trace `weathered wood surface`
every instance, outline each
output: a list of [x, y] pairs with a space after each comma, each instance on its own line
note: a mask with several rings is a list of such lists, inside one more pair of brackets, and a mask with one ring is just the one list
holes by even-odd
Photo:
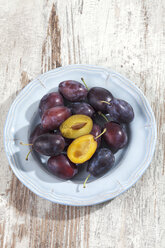
[[[61, 248], [65, 247], [78, 248], [165, 248], [165, 134], [165, 4], [165, 0], [59, 0], [55, 1], [49, 0], [30, 0], [26, 1], [18, 0], [12, 1], [0, 0], [0, 183], [0, 247], [5, 248], [35, 247], [42, 248]], [[41, 73], [56, 67], [75, 63], [83, 63], [99, 65], [109, 67], [131, 79], [146, 95], [154, 111], [157, 120], [158, 134], [157, 148], [151, 165], [142, 178], [128, 191], [113, 201], [90, 207], [71, 207], [54, 204], [39, 198], [21, 184], [10, 169], [3, 147], [3, 128], [8, 110], [12, 102], [20, 90], [31, 80], [35, 78]]]

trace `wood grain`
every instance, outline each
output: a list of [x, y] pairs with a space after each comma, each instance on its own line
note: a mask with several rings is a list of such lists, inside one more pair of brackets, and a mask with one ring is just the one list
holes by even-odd
[[[29, 247], [42, 248], [102, 248], [165, 248], [165, 114], [165, 72], [164, 68], [165, 62], [165, 0], [141, 0], [137, 1], [127, 0], [62, 0], [10, 1], [0, 0], [0, 99], [0, 152], [1, 156], [0, 169], [0, 247], [5, 248]], [[36, 196], [18, 181], [8, 165], [3, 145], [3, 128], [8, 110], [12, 102], [18, 93], [24, 86], [41, 73], [57, 67], [74, 63], [83, 63], [99, 65], [111, 68], [131, 79], [146, 95], [153, 109], [157, 121], [158, 137], [156, 151], [150, 167], [139, 181], [129, 190], [112, 201], [92, 207], [72, 207], [53, 204]]]

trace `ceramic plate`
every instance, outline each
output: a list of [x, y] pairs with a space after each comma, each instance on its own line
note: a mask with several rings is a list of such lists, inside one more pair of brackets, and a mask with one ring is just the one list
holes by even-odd
[[[142, 175], [149, 165], [151, 161], [154, 152], [156, 140], [156, 127], [154, 115], [150, 106], [147, 100], [141, 91], [130, 81], [119, 74], [107, 69], [101, 67], [86, 65], [73, 65], [55, 69], [40, 76], [27, 85], [19, 94], [13, 103], [9, 111], [4, 131], [4, 140], [5, 148], [8, 160], [13, 171], [19, 180], [32, 191], [39, 196], [56, 203], [68, 205], [83, 206], [97, 204], [114, 198], [122, 193], [133, 185]], [[56, 90], [60, 82], [69, 79], [80, 81], [81, 77], [84, 78], [89, 87], [100, 86], [110, 90], [115, 97], [123, 99], [129, 102], [133, 107], [135, 114], [135, 118], [128, 128], [129, 140], [128, 146], [115, 154], [116, 161], [116, 165], [113, 169], [103, 176], [97, 179], [91, 177], [85, 190], [83, 187], [83, 182], [87, 175], [85, 168], [72, 180], [65, 181], [57, 178], [49, 173], [46, 168], [46, 163], [47, 157], [39, 157], [33, 152], [28, 161], [24, 161], [30, 147], [20, 146], [20, 141], [28, 142], [29, 133], [40, 120], [38, 114], [38, 107], [40, 99], [47, 93]]]

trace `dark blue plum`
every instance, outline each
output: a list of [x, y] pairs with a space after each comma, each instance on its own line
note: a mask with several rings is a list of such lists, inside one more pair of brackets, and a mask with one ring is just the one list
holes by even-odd
[[39, 136], [43, 134], [50, 133], [51, 133], [51, 131], [47, 129], [44, 129], [41, 124], [38, 124], [34, 129], [30, 135], [29, 139], [29, 143], [32, 144], [34, 143], [35, 139]]
[[94, 113], [95, 112], [93, 108], [90, 104], [83, 102], [74, 102], [76, 103], [72, 103], [71, 106], [71, 110], [73, 114], [79, 114], [86, 115], [90, 117], [92, 117]]
[[134, 118], [134, 112], [132, 106], [127, 102], [123, 100], [114, 98], [114, 99], [111, 100], [109, 104], [107, 104], [107, 111], [110, 115], [111, 118], [115, 121], [121, 123], [127, 123], [127, 124], [131, 122]]
[[39, 107], [39, 113], [41, 117], [45, 111], [53, 107], [59, 106], [63, 106], [64, 105], [63, 100], [63, 99], [60, 93], [56, 92], [51, 92], [53, 93], [49, 93], [43, 96], [40, 102]]
[[39, 153], [46, 156], [54, 156], [59, 154], [64, 150], [65, 146], [65, 142], [64, 138], [60, 135], [56, 134], [43, 134], [35, 139], [33, 146], [34, 150]]
[[106, 112], [106, 110], [107, 104], [101, 101], [104, 101], [109, 102], [113, 99], [113, 95], [106, 89], [101, 87], [94, 87], [90, 89], [87, 96], [88, 101], [90, 105], [92, 105], [93, 108], [98, 111], [105, 112]]
[[78, 167], [70, 161], [66, 155], [62, 154], [56, 156], [50, 157], [47, 163], [47, 167], [49, 171], [53, 174], [58, 177], [66, 180], [70, 179], [75, 176], [78, 172]]
[[42, 127], [46, 129], [53, 130], [57, 129], [69, 116], [70, 118], [71, 113], [70, 109], [64, 106], [57, 106], [52, 108], [51, 108], [45, 111], [43, 115], [42, 116], [41, 123]]
[[82, 101], [85, 100], [85, 99], [87, 95], [88, 91], [85, 86], [78, 82], [73, 80], [66, 80], [68, 81], [64, 81], [59, 84], [59, 90], [61, 94], [62, 94], [64, 98], [72, 102]]
[[113, 152], [117, 152], [117, 151], [125, 146], [126, 146], [127, 142], [128, 142], [128, 138], [126, 130], [119, 124], [114, 122], [107, 122], [104, 127], [106, 128], [106, 132], [103, 135], [103, 137], [109, 147]]
[[113, 166], [115, 162], [115, 157], [114, 155], [109, 149], [105, 148], [101, 148], [96, 152], [94, 156], [90, 161], [87, 169], [89, 173], [95, 177], [101, 176], [102, 175], [109, 171]]

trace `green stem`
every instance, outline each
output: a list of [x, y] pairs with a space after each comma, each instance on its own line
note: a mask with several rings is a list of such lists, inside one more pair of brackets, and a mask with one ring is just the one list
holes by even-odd
[[95, 140], [99, 138], [101, 136], [106, 132], [106, 128], [104, 128], [103, 132], [97, 136], [96, 135]]
[[85, 180], [83, 186], [83, 188], [86, 188], [86, 183], [91, 175], [89, 174]]
[[84, 78], [81, 78], [82, 81], [87, 89], [88, 91], [89, 89], [89, 88], [85, 82]]
[[101, 101], [99, 102], [105, 103], [109, 105], [111, 105], [111, 103], [106, 101]]
[[28, 146], [33, 146], [33, 144], [26, 144], [22, 142], [20, 142], [21, 145]]
[[28, 153], [25, 160], [28, 161], [28, 158], [33, 149], [31, 149]]
[[102, 116], [107, 122], [109, 122], [108, 118], [102, 113], [99, 111], [98, 114]]

